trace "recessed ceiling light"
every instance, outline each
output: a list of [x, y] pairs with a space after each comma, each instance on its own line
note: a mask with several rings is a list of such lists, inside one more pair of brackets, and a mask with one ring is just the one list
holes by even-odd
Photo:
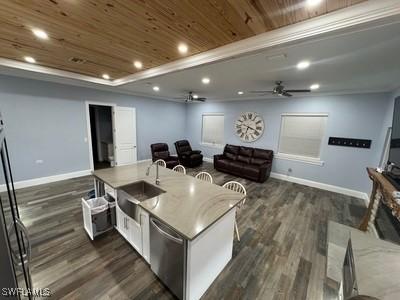
[[24, 59], [26, 62], [32, 63], [36, 63], [36, 61], [33, 57], [29, 56], [25, 56]]
[[108, 74], [104, 74], [102, 75], [103, 79], [108, 80], [110, 79], [110, 76]]
[[40, 29], [32, 29], [33, 34], [37, 37], [41, 39], [47, 40], [49, 38], [47, 33], [44, 31]]
[[238, 95], [243, 95], [245, 93], [242, 91], [238, 91], [238, 93], [237, 91]]
[[178, 51], [182, 54], [186, 54], [188, 51], [188, 46], [186, 44], [182, 43], [181, 42], [178, 46]]
[[323, 1], [321, 0], [307, 0], [306, 3], [307, 6], [315, 6], [321, 3]]
[[161, 89], [157, 86], [153, 86], [153, 90], [157, 92]]
[[318, 84], [312, 84], [310, 87], [311, 90], [314, 90], [319, 89], [320, 85]]
[[310, 62], [308, 61], [301, 61], [297, 64], [297, 68], [300, 70], [302, 70], [308, 68], [310, 66]]
[[198, 95], [197, 94], [193, 94], [193, 98], [196, 99], [198, 99]]
[[142, 62], [136, 60], [135, 62], [134, 60], [134, 64], [135, 68], [140, 69], [142, 69], [143, 65]]
[[205, 84], [209, 84], [210, 82], [210, 78], [206, 77], [202, 78], [202, 83]]

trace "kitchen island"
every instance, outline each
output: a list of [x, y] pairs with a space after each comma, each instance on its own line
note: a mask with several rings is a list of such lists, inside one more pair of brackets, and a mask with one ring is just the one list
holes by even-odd
[[[149, 263], [151, 268], [179, 299], [199, 299], [230, 260], [232, 256], [236, 205], [243, 200], [244, 195], [198, 179], [160, 167], [159, 172], [160, 185], [156, 185], [155, 180], [156, 166], [151, 167], [150, 176], [145, 175], [150, 162], [143, 162], [137, 164], [98, 170], [93, 173], [96, 183], [96, 188], [98, 195], [108, 193], [117, 199], [117, 229]], [[122, 204], [127, 201], [124, 196], [132, 190], [131, 186], [139, 186], [153, 194], [149, 199], [132, 199], [137, 205], [134, 218], [124, 213], [121, 208]]]

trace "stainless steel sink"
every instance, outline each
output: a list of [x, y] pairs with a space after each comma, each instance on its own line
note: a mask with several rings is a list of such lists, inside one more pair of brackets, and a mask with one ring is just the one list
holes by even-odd
[[121, 187], [118, 191], [118, 200], [117, 200], [119, 208], [126, 214], [135, 220], [139, 223], [140, 221], [140, 208], [138, 204], [143, 201], [156, 197], [165, 192], [165, 191], [145, 181], [140, 181]]
[[155, 197], [163, 193], [165, 193], [165, 191], [145, 181], [140, 181], [122, 187], [121, 190], [122, 190], [129, 195], [135, 200], [139, 202]]

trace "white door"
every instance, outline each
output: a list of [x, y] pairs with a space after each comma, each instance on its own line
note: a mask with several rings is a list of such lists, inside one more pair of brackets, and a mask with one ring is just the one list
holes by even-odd
[[114, 136], [115, 156], [116, 166], [131, 164], [137, 161], [136, 129], [136, 112], [135, 108], [129, 107], [120, 107], [116, 106], [118, 107], [114, 107], [114, 114], [113, 112], [114, 121], [115, 134]]

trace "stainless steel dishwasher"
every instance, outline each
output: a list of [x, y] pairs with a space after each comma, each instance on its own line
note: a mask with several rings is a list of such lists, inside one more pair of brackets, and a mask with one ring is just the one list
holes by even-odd
[[164, 224], [154, 218], [150, 218], [150, 255], [151, 269], [168, 288], [180, 299], [184, 299], [185, 279], [186, 253], [186, 241], [174, 231]]

